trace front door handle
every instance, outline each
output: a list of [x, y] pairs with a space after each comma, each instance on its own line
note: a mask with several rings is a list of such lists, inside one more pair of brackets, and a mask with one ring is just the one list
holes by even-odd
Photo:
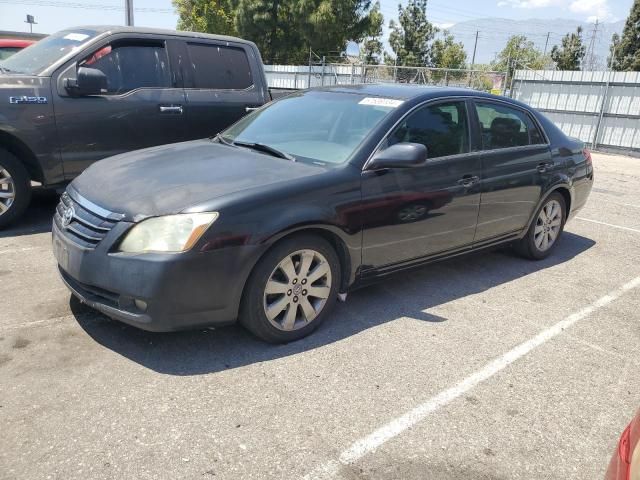
[[553, 167], [553, 163], [543, 162], [542, 162], [537, 165], [537, 171], [540, 173], [544, 173], [548, 170]]
[[464, 186], [462, 187], [468, 188], [477, 183], [481, 180], [478, 176], [466, 175], [464, 175], [462, 178], [457, 181], [458, 184]]
[[254, 111], [260, 108], [261, 107], [252, 107], [246, 106], [245, 108], [245, 112], [249, 113], [250, 112]]
[[173, 114], [181, 114], [183, 113], [183, 109], [182, 105], [159, 105], [159, 109], [160, 113]]

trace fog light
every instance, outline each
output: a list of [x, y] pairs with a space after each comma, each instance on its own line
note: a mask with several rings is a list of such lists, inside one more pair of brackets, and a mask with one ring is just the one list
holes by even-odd
[[134, 303], [135, 305], [140, 311], [145, 312], [147, 308], [147, 303], [144, 301], [140, 299], [134, 299]]

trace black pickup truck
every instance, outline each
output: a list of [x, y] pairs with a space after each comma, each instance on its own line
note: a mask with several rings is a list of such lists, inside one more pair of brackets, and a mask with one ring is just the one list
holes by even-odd
[[233, 37], [132, 27], [88, 26], [65, 30], [52, 35], [0, 62], [0, 229], [19, 217], [29, 204], [32, 181], [54, 189], [68, 182], [97, 160], [131, 150], [211, 136], [227, 127], [249, 111], [266, 103], [270, 98], [259, 50], [252, 42]]

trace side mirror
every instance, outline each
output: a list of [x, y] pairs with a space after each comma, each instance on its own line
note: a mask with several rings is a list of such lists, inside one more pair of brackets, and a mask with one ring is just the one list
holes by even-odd
[[65, 88], [70, 94], [81, 96], [98, 95], [104, 93], [107, 89], [107, 76], [101, 71], [96, 69], [84, 67], [79, 67], [77, 71], [77, 75], [76, 79], [65, 79]]
[[428, 155], [427, 149], [423, 144], [405, 142], [398, 143], [376, 153], [367, 166], [367, 170], [374, 170], [388, 168], [406, 168], [422, 166], [426, 163]]

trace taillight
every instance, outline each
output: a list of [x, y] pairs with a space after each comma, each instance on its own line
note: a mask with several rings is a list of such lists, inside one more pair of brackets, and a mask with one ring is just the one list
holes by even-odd
[[584, 148], [583, 151], [583, 155], [585, 159], [587, 165], [592, 165], [592, 161], [591, 152], [586, 148]]
[[620, 459], [623, 465], [625, 476], [621, 478], [625, 480], [629, 480], [630, 476], [631, 459], [630, 440], [631, 424], [629, 424], [622, 434], [619, 442], [618, 449], [618, 454]]

